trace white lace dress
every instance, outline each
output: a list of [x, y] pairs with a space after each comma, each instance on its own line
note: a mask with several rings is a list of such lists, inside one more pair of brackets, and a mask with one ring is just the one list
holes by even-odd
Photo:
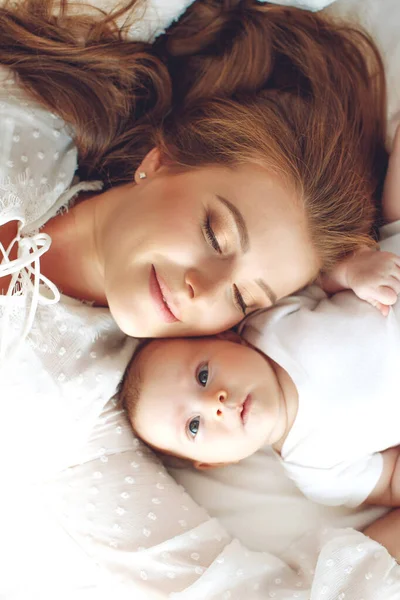
[[[77, 163], [76, 150], [62, 122], [27, 99], [8, 71], [1, 71], [3, 81], [0, 90], [0, 224], [17, 221], [18, 233], [14, 243], [18, 245], [18, 258], [10, 262], [8, 258], [10, 248], [2, 248], [3, 259], [0, 274], [12, 273], [18, 292], [0, 296], [0, 356], [1, 402], [7, 402], [8, 419], [0, 419], [0, 453], [13, 452], [12, 476], [20, 463], [30, 481], [36, 481], [72, 463], [87, 438], [100, 411], [113, 394], [134, 348], [134, 341], [126, 338], [117, 327], [108, 310], [91, 307], [71, 298], [60, 296], [55, 286], [40, 274], [40, 256], [50, 245], [50, 238], [38, 229], [81, 189], [92, 189], [96, 184], [79, 184], [71, 187]], [[0, 476], [10, 469], [9, 461], [0, 461]], [[24, 439], [24, 448], [19, 443], [19, 438]]]

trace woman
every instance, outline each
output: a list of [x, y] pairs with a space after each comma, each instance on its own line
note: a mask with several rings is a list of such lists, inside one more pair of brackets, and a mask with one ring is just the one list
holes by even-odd
[[[53, 240], [42, 260], [41, 272], [67, 295], [101, 306], [108, 306], [120, 329], [132, 336], [162, 336], [213, 333], [234, 325], [246, 312], [268, 305], [299, 288], [368, 239], [374, 217], [373, 198], [381, 168], [383, 95], [382, 74], [372, 81], [369, 70], [381, 68], [377, 54], [361, 33], [350, 42], [351, 31], [341, 32], [308, 14], [233, 1], [224, 9], [212, 2], [199, 2], [153, 49], [120, 40], [110, 29], [109, 20], [86, 26], [87, 47], [82, 47], [82, 23], [79, 38], [72, 17], [55, 22], [47, 12], [51, 5], [34, 0], [23, 3], [27, 11], [1, 12], [2, 62], [12, 66], [30, 92], [74, 126], [81, 170], [90, 176], [99, 175], [108, 182], [129, 181], [77, 204], [67, 214], [35, 223]], [[3, 235], [5, 248], [16, 237], [15, 220]], [[163, 64], [169, 65], [175, 109], [169, 112], [169, 77]], [[236, 58], [239, 52], [253, 58], [244, 72]], [[361, 53], [368, 51], [371, 67]], [[124, 51], [124, 63], [116, 63]]]
[[[6, 73], [2, 93], [3, 186], [0, 240], [4, 249], [2, 296], [2, 364], [2, 398], [18, 398], [18, 402], [7, 402], [0, 427], [1, 451], [13, 454], [13, 461], [0, 464], [3, 481], [11, 480], [17, 490], [22, 467], [28, 481], [36, 483], [81, 460], [80, 452], [107, 401], [111, 398], [135, 344], [124, 335], [159, 336], [212, 333], [236, 324], [247, 310], [268, 305], [301, 286], [369, 239], [375, 212], [373, 201], [384, 159], [381, 121], [384, 96], [379, 58], [363, 35], [342, 31], [311, 15], [232, 1], [222, 8], [213, 2], [200, 2], [153, 48], [124, 41], [109, 19], [51, 18], [51, 4], [31, 0], [17, 10], [10, 6], [0, 12], [0, 61], [18, 73], [18, 82]], [[78, 149], [82, 183], [73, 185], [77, 154], [71, 136]], [[22, 452], [10, 423], [18, 423], [19, 438], [25, 440]], [[73, 131], [42, 108], [42, 104], [62, 117]], [[99, 176], [110, 189], [97, 194]], [[92, 193], [72, 204], [73, 197], [86, 191]], [[241, 52], [246, 58], [246, 69], [236, 61]], [[40, 102], [33, 102], [20, 83]]]

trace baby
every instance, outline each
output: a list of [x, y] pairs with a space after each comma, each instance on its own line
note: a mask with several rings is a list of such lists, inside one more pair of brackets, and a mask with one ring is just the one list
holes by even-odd
[[400, 304], [389, 310], [385, 305], [393, 302], [400, 290], [400, 204], [395, 192], [400, 190], [400, 132], [397, 133], [385, 186], [383, 210], [388, 224], [381, 229], [381, 252], [366, 250], [354, 256], [340, 266], [333, 285], [349, 287], [371, 304], [362, 301], [351, 291], [343, 291], [329, 298], [318, 286], [312, 286], [269, 309], [252, 314], [241, 325], [239, 335], [231, 332], [209, 338], [154, 340], [145, 343], [135, 356], [123, 380], [122, 397], [135, 432], [148, 444], [164, 453], [188, 459], [200, 468], [236, 462], [252, 454], [266, 444], [270, 445], [281, 459], [288, 474], [307, 497], [324, 504], [356, 506], [364, 502], [394, 506], [400, 506], [400, 403], [399, 386], [400, 364]]

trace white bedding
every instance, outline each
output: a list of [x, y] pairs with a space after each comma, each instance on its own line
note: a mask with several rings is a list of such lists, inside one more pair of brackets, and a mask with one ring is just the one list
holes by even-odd
[[366, 30], [370, 32], [380, 49], [385, 65], [388, 95], [388, 147], [390, 147], [396, 125], [400, 119], [400, 0], [337, 0], [330, 7], [326, 9], [326, 13], [345, 20], [361, 24]]
[[[146, 454], [133, 438], [125, 419], [111, 403], [100, 416], [80, 463], [39, 485], [26, 488], [23, 472], [18, 486], [8, 489], [3, 484], [0, 499], [0, 600], [91, 600], [107, 598], [150, 600], [155, 597], [183, 600], [294, 600], [395, 600], [400, 598], [400, 569], [381, 547], [354, 530], [333, 530], [328, 527], [360, 527], [375, 518], [377, 510], [355, 512], [318, 507], [301, 497], [284, 475], [279, 464], [266, 452], [260, 452], [241, 464], [226, 469], [201, 474], [193, 471], [175, 470], [174, 475], [186, 488], [194, 499], [221, 521], [212, 520], [167, 476], [154, 458]], [[389, 117], [393, 123], [400, 106], [400, 74], [396, 76], [397, 55], [400, 59], [400, 0], [338, 0], [328, 11], [347, 17], [355, 13], [374, 31], [385, 55], [389, 74]], [[153, 35], [162, 30], [173, 9], [182, 9], [190, 0], [153, 0], [158, 15], [164, 15], [164, 21], [148, 14], [141, 35]], [[7, 416], [7, 402], [2, 402], [1, 419]], [[156, 597], [154, 587], [163, 592]], [[13, 460], [8, 455], [1, 460]]]
[[271, 452], [265, 450], [236, 465], [221, 469], [199, 472], [189, 469], [170, 469], [175, 479], [185, 487], [196, 501], [207, 509], [210, 514], [217, 517], [227, 530], [251, 549], [265, 551], [280, 555], [288, 548], [293, 541], [312, 529], [326, 526], [362, 528], [385, 512], [381, 509], [373, 508], [355, 511], [343, 508], [331, 508], [315, 504], [303, 497], [294, 485], [284, 473], [281, 466]]

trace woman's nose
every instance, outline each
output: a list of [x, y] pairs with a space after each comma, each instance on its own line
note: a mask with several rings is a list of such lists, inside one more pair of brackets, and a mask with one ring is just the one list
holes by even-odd
[[227, 282], [230, 278], [230, 270], [228, 264], [223, 265], [219, 265], [218, 268], [208, 265], [208, 267], [201, 270], [199, 269], [188, 269], [185, 274], [185, 282], [190, 300], [193, 299], [204, 297], [208, 295], [214, 296], [222, 286], [226, 286]]

